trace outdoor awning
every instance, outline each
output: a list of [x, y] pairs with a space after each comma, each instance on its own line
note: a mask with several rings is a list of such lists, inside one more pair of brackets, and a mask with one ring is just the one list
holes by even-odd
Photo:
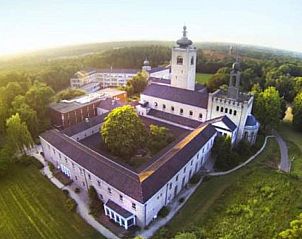
[[117, 204], [111, 200], [108, 200], [108, 201], [105, 205], [119, 215], [126, 219], [134, 215], [128, 211]]

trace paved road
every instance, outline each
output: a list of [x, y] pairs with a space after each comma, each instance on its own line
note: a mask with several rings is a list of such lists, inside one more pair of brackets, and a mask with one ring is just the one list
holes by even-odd
[[274, 129], [273, 134], [274, 134], [279, 145], [280, 151], [281, 160], [279, 165], [279, 169], [284, 172], [289, 173], [291, 168], [291, 163], [288, 157], [288, 148], [285, 141], [283, 139]]

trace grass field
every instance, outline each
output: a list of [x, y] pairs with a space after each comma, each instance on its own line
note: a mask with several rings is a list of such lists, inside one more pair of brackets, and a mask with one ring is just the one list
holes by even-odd
[[287, 143], [289, 150], [289, 158], [292, 162], [292, 164], [291, 173], [299, 176], [302, 177], [302, 133], [295, 130], [291, 125], [290, 121], [286, 121], [282, 122], [279, 128], [279, 132], [283, 138], [284, 138]]
[[178, 231], [203, 231], [207, 238], [230, 238], [234, 239], [245, 238], [275, 238], [279, 232], [288, 227], [288, 223], [302, 211], [301, 179], [282, 174], [276, 171], [276, 167], [279, 160], [279, 149], [275, 140], [271, 139], [266, 148], [257, 159], [246, 167], [236, 172], [226, 176], [211, 178], [200, 186], [177, 216], [169, 223], [167, 227], [157, 234], [154, 238], [160, 238], [159, 235], [164, 232], [166, 238], [172, 238]]
[[60, 238], [64, 239], [91, 238], [101, 239], [103, 237], [80, 218], [76, 213], [68, 212], [64, 205], [66, 197], [62, 192], [54, 186], [44, 177], [40, 173], [35, 167], [31, 166], [25, 167], [26, 166], [15, 165], [10, 171], [8, 176], [0, 180], [0, 239], [52, 239]]
[[202, 84], [206, 84], [210, 78], [211, 78], [212, 74], [198, 73], [196, 73], [196, 82]]

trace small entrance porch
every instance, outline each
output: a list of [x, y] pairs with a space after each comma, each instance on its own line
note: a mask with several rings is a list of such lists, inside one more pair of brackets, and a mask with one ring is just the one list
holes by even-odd
[[127, 230], [132, 226], [136, 224], [135, 215], [134, 215], [117, 204], [110, 200], [104, 205], [104, 207], [105, 215], [111, 219], [116, 223], [123, 227]]

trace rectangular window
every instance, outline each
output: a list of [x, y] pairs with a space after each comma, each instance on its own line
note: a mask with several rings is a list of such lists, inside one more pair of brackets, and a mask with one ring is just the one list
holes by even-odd
[[100, 181], [97, 181], [99, 188], [101, 185]]
[[169, 184], [169, 189], [172, 189], [172, 183]]
[[119, 195], [120, 202], [121, 201], [123, 201], [123, 195]]
[[193, 111], [189, 111], [189, 115], [192, 116], [193, 116]]
[[229, 112], [228, 111], [228, 108], [225, 108], [225, 113]]
[[171, 107], [171, 111], [174, 111], [174, 107], [172, 105]]
[[237, 112], [238, 111], [234, 110], [234, 116], [236, 116]]
[[178, 174], [176, 177], [176, 181], [178, 181], [178, 176], [179, 178]]
[[91, 175], [89, 173], [88, 176], [89, 180], [91, 180]]
[[134, 203], [132, 203], [132, 207], [135, 211], [136, 209], [136, 204]]
[[184, 169], [184, 174], [186, 171], [186, 166]]
[[199, 116], [200, 119], [202, 119], [202, 113], [200, 113]]
[[108, 187], [108, 193], [111, 194], [112, 193], [111, 188]]
[[216, 111], [219, 111], [219, 106], [217, 106], [216, 109]]

